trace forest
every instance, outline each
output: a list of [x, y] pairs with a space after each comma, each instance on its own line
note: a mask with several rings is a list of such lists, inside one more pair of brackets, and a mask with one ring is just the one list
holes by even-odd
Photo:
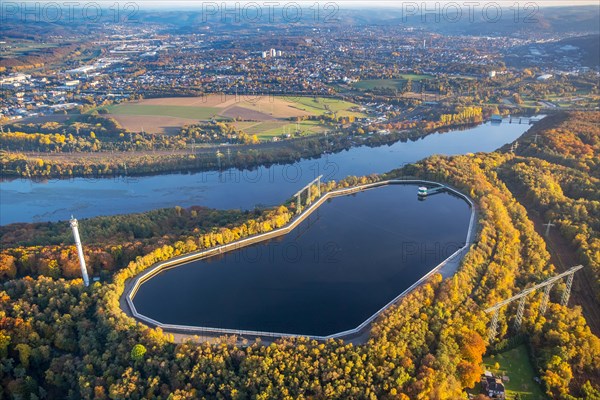
[[[211, 147], [206, 148], [194, 147], [190, 148], [192, 140], [183, 141], [178, 149], [145, 151], [141, 149], [131, 152], [121, 148], [117, 151], [69, 152], [66, 144], [71, 138], [67, 135], [65, 143], [58, 145], [65, 149], [61, 154], [17, 152], [0, 150], [0, 174], [6, 177], [47, 178], [97, 177], [153, 174], [161, 172], [174, 172], [201, 171], [232, 168], [251, 169], [262, 165], [267, 166], [277, 163], [289, 163], [321, 156], [325, 152], [336, 152], [351, 148], [357, 144], [373, 147], [398, 141], [416, 140], [434, 132], [439, 126], [433, 124], [411, 123], [403, 125], [397, 125], [393, 128], [405, 128], [410, 130], [395, 131], [387, 135], [366, 135], [364, 130], [358, 129], [345, 133], [325, 136], [317, 135], [295, 138], [279, 142], [255, 144], [256, 139], [243, 133], [240, 138], [248, 146], [230, 146], [230, 155], [224, 158], [223, 148]], [[26, 134], [13, 132], [5, 134], [7, 139], [18, 136], [27, 137], [24, 141], [34, 143], [36, 134]], [[77, 142], [87, 146], [97, 145], [101, 147], [106, 143], [100, 143], [97, 136], [91, 142], [87, 139], [77, 139], [73, 136]], [[62, 134], [44, 134], [50, 141], [50, 148], [54, 147], [56, 137], [62, 142], [65, 138]], [[127, 134], [127, 140], [143, 144], [145, 139], [142, 134]], [[182, 130], [183, 134], [194, 128], [188, 127]], [[176, 136], [170, 136], [164, 140], [173, 141]], [[388, 126], [383, 124], [379, 127], [372, 127], [384, 129]], [[356, 132], [360, 138], [355, 137]]]
[[573, 249], [582, 264], [589, 266], [583, 272], [586, 280], [590, 282], [592, 291], [596, 298], [590, 306], [600, 310], [600, 189], [600, 136], [598, 132], [600, 117], [598, 113], [576, 113], [570, 116], [558, 115], [549, 118], [544, 124], [551, 124], [551, 127], [536, 127], [526, 135], [518, 148], [516, 157], [505, 164], [500, 170], [500, 176], [529, 209], [545, 222], [551, 222]]
[[192, 144], [201, 143], [238, 143], [242, 144], [257, 143], [259, 139], [253, 140], [251, 136], [223, 122], [213, 122], [197, 124], [183, 127], [178, 134], [170, 135], [150, 134], [143, 132], [131, 132], [121, 127], [115, 119], [110, 117], [103, 117], [96, 112], [90, 114], [74, 115], [64, 123], [55, 122], [37, 123], [15, 123], [2, 128], [5, 132], [0, 133], [0, 147], [6, 151], [19, 152], [58, 153], [89, 152], [130, 151], [177, 149], [184, 149]]
[[[285, 163], [318, 156], [325, 152], [341, 151], [359, 143], [369, 146], [421, 138], [433, 132], [479, 124], [493, 112], [491, 108], [484, 110], [480, 107], [449, 107], [439, 112], [433, 112], [422, 120], [408, 120], [364, 125], [357, 122], [354, 117], [339, 117], [334, 114], [310, 117], [293, 117], [291, 121], [310, 119], [330, 127], [329, 134], [300, 137], [297, 133], [291, 140], [282, 135], [285, 143], [260, 143], [259, 138], [234, 127], [229, 121], [213, 121], [183, 126], [178, 133], [167, 135], [142, 132], [131, 132], [121, 127], [115, 119], [103, 116], [95, 110], [88, 114], [74, 114], [64, 122], [26, 123], [14, 123], [0, 127], [0, 174], [7, 177], [45, 178], [96, 177], [105, 176], [138, 175], [161, 172], [209, 170], [219, 168], [246, 168], [275, 163]], [[221, 144], [229, 144], [230, 155], [225, 160], [221, 152]], [[387, 130], [386, 135], [374, 135], [380, 130]], [[94, 157], [88, 157], [93, 152]]]
[[[542, 292], [530, 296], [519, 333], [512, 328], [516, 305], [502, 309], [498, 338], [488, 344], [486, 308], [557, 273], [543, 236], [537, 233], [526, 209], [511, 190], [524, 186], [530, 199], [565, 221], [565, 235], [575, 232], [573, 243], [586, 269], [597, 271], [597, 207], [598, 113], [574, 113], [554, 117], [523, 137], [517, 154], [505, 151], [457, 156], [435, 156], [379, 176], [355, 177], [323, 184], [322, 191], [386, 179], [409, 176], [446, 182], [472, 197], [478, 206], [479, 228], [477, 238], [455, 275], [446, 279], [437, 274], [384, 313], [373, 325], [369, 340], [362, 346], [335, 340], [322, 343], [305, 339], [282, 339], [270, 344], [225, 338], [213, 344], [174, 340], [173, 335], [148, 327], [124, 315], [118, 303], [126, 281], [157, 261], [283, 226], [293, 215], [293, 201], [275, 208], [247, 212], [175, 208], [128, 216], [100, 217], [80, 221], [93, 276], [102, 278], [86, 289], [77, 276], [74, 251], [66, 222], [10, 225], [2, 228], [0, 308], [0, 397], [12, 399], [64, 398], [69, 399], [274, 399], [462, 399], [465, 389], [478, 385], [484, 354], [507, 346], [514, 336], [524, 337], [545, 392], [553, 399], [596, 399], [600, 397], [600, 340], [591, 330], [574, 298], [568, 308], [559, 305], [564, 283], [555, 285], [546, 314], [539, 315]], [[552, 180], [546, 180], [544, 171], [552, 171]]]

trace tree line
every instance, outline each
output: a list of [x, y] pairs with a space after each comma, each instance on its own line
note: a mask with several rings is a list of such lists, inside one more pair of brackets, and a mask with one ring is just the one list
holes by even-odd
[[[525, 211], [498, 177], [496, 169], [511, 157], [496, 153], [449, 157], [436, 156], [382, 176], [351, 178], [322, 187], [326, 190], [407, 175], [447, 182], [474, 198], [479, 208], [479, 233], [455, 276], [444, 280], [438, 274], [383, 314], [373, 325], [369, 341], [364, 345], [354, 345], [337, 340], [321, 343], [304, 339], [283, 339], [269, 345], [224, 340], [218, 344], [174, 343], [171, 335], [146, 327], [123, 314], [118, 303], [125, 281], [157, 262], [195, 249], [235, 240], [254, 229], [261, 232], [282, 225], [291, 217], [291, 204], [240, 219], [234, 213], [229, 232], [216, 228], [204, 233], [192, 231], [191, 225], [181, 227], [180, 236], [156, 241], [124, 268], [121, 262], [106, 280], [85, 290], [80, 279], [51, 278], [43, 275], [8, 280], [0, 292], [0, 350], [3, 354], [0, 381], [4, 395], [13, 398], [161, 398], [180, 399], [203, 398], [290, 398], [454, 399], [461, 396], [465, 387], [474, 387], [480, 378], [482, 357], [491, 344], [485, 339], [489, 317], [482, 309], [554, 274], [543, 239], [535, 231]], [[537, 310], [542, 294], [533, 295], [524, 316], [521, 334], [525, 334], [535, 351], [544, 387], [552, 398], [571, 399], [597, 396], [599, 387], [600, 343], [588, 328], [579, 308], [567, 308], [554, 303], [563, 288], [558, 284], [547, 313], [542, 317]], [[500, 319], [500, 340], [513, 334], [510, 329], [515, 310], [509, 306]], [[106, 224], [104, 239], [115, 231], [125, 235], [130, 228], [108, 228], [110, 219], [93, 223], [99, 229]], [[176, 221], [178, 211], [188, 218], [193, 210], [166, 211]], [[22, 234], [24, 244], [34, 236]]]
[[[323, 343], [302, 339], [283, 339], [269, 345], [224, 339], [217, 344], [175, 343], [171, 335], [136, 322], [121, 311], [119, 303], [125, 281], [159, 261], [185, 253], [218, 245], [285, 225], [293, 214], [293, 201], [278, 208], [248, 212], [174, 208], [131, 216], [99, 217], [82, 223], [82, 235], [98, 238], [85, 248], [95, 274], [103, 270], [103, 280], [86, 289], [82, 285], [73, 248], [66, 223], [23, 224], [1, 228], [3, 246], [1, 266], [13, 263], [4, 274], [5, 283], [0, 292], [0, 388], [8, 398], [168, 398], [173, 399], [210, 398], [289, 398], [456, 399], [480, 380], [483, 355], [516, 334], [526, 338], [547, 395], [559, 399], [592, 399], [600, 395], [600, 341], [590, 330], [579, 308], [558, 305], [565, 283], [555, 285], [546, 314], [539, 314], [542, 292], [529, 296], [520, 331], [514, 331], [513, 323], [517, 305], [510, 305], [501, 311], [498, 340], [488, 343], [486, 332], [490, 317], [483, 309], [555, 274], [544, 240], [536, 232], [526, 212], [504, 181], [519, 178], [541, 205], [563, 212], [578, 225], [596, 226], [593, 202], [598, 200], [591, 168], [576, 173], [569, 166], [549, 165], [547, 160], [496, 153], [447, 157], [435, 156], [381, 176], [353, 177], [323, 185], [322, 191], [404, 176], [418, 177], [447, 183], [470, 195], [477, 203], [479, 224], [477, 238], [455, 275], [446, 279], [437, 274], [388, 310], [373, 324], [368, 342], [362, 346], [334, 340]], [[114, 251], [112, 266], [93, 260], [94, 251], [110, 252], [111, 247], [130, 244], [136, 251], [122, 255]], [[47, 251], [54, 253], [27, 261], [19, 254], [42, 254]], [[588, 161], [573, 158], [564, 160], [588, 167]]]
[[596, 297], [600, 302], [600, 190], [600, 131], [598, 127], [600, 123], [600, 113], [585, 113], [561, 114], [551, 117], [550, 126], [544, 125], [529, 132], [515, 159], [511, 160], [502, 171], [502, 177], [509, 183], [533, 205], [545, 222], [554, 222], [563, 237], [572, 244], [582, 263], [589, 267], [596, 292]]

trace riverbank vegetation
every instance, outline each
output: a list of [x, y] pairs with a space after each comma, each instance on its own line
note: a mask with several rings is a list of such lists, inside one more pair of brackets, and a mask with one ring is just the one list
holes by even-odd
[[0, 176], [5, 178], [18, 177], [40, 179], [53, 178], [96, 177], [138, 175], [178, 172], [226, 170], [230, 168], [251, 169], [263, 165], [268, 166], [277, 163], [292, 163], [304, 159], [318, 157], [324, 153], [337, 152], [361, 145], [373, 147], [398, 141], [417, 140], [442, 128], [414, 123], [410, 129], [380, 134], [367, 134], [363, 131], [324, 136], [318, 135], [291, 139], [284, 142], [275, 142], [256, 144], [255, 138], [244, 135], [239, 136], [240, 140], [245, 141], [246, 145], [240, 145], [209, 147], [183, 147], [179, 149], [143, 151], [85, 152], [31, 153], [0, 151]]
[[[114, 118], [93, 113], [73, 116], [63, 122], [27, 123], [15, 123], [2, 128], [0, 135], [0, 173], [1, 177], [49, 178], [96, 177], [213, 170], [232, 168], [250, 168], [277, 163], [289, 163], [304, 158], [318, 157], [326, 152], [337, 152], [359, 145], [375, 146], [400, 140], [415, 140], [437, 131], [444, 131], [454, 128], [466, 128], [483, 122], [485, 117], [490, 115], [490, 110], [479, 107], [452, 107], [429, 114], [423, 120], [373, 121], [357, 121], [356, 116], [337, 113], [292, 117], [282, 125], [278, 123], [267, 130], [256, 128], [254, 122], [226, 121], [210, 121], [182, 126], [175, 134], [154, 134], [143, 132], [132, 132], [122, 127]], [[308, 106], [311, 101], [303, 99]]]
[[[472, 197], [478, 206], [479, 233], [455, 276], [444, 280], [438, 274], [404, 298], [374, 323], [367, 344], [355, 345], [336, 340], [320, 343], [303, 339], [283, 339], [269, 345], [223, 340], [217, 344], [185, 342], [175, 344], [173, 336], [135, 321], [121, 311], [119, 301], [126, 281], [159, 260], [283, 226], [292, 216], [293, 204], [248, 213], [176, 208], [132, 216], [100, 217], [81, 222], [94, 275], [101, 274], [104, 279], [85, 289], [75, 271], [67, 276], [73, 258], [60, 258], [60, 251], [73, 252], [66, 223], [13, 224], [2, 228], [4, 284], [0, 291], [0, 388], [7, 398], [60, 398], [121, 399], [151, 398], [290, 399], [313, 398], [454, 399], [479, 382], [485, 352], [505, 346], [505, 340], [518, 333], [530, 344], [535, 371], [549, 397], [561, 399], [594, 399], [600, 394], [600, 340], [590, 330], [579, 306], [565, 307], [557, 304], [565, 284], [556, 284], [546, 314], [540, 315], [541, 292], [529, 296], [521, 329], [514, 333], [512, 325], [517, 305], [504, 307], [499, 322], [499, 336], [491, 343], [487, 343], [487, 324], [490, 318], [483, 309], [555, 274], [544, 239], [536, 232], [526, 210], [509, 190], [514, 179], [505, 170], [521, 171], [520, 163], [540, 163], [531, 156], [499, 152], [449, 157], [435, 156], [381, 176], [351, 177], [339, 182], [323, 184], [322, 191], [397, 177], [410, 176], [446, 182]], [[137, 253], [119, 258], [109, 269], [91, 260], [92, 248], [106, 250], [128, 241], [136, 244]], [[21, 253], [41, 253], [50, 247], [58, 250], [48, 261], [57, 260], [58, 273], [53, 277], [40, 260], [32, 261], [26, 268]], [[582, 176], [572, 186], [592, 202]], [[535, 193], [542, 193], [549, 188], [542, 184], [535, 186]], [[592, 146], [593, 157], [598, 157], [597, 147]], [[550, 152], [556, 145], [544, 142]], [[589, 118], [576, 114], [564, 118]], [[548, 207], [555, 207], [552, 195]], [[582, 211], [578, 224], [586, 218]]]

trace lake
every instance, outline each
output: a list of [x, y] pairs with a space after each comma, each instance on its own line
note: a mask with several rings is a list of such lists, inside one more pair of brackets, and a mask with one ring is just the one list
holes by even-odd
[[167, 174], [152, 176], [90, 179], [80, 178], [39, 182], [23, 179], [1, 182], [0, 187], [0, 225], [10, 223], [67, 220], [72, 214], [79, 219], [97, 216], [141, 212], [159, 208], [179, 206], [186, 207], [197, 205], [223, 209], [241, 208], [251, 209], [258, 205], [273, 205], [280, 204], [317, 176], [323, 174], [325, 180], [340, 179], [350, 175], [359, 176], [385, 172], [436, 154], [451, 155], [479, 152], [489, 152], [515, 140], [528, 129], [530, 125], [510, 124], [506, 121], [501, 124], [486, 123], [470, 129], [431, 134], [419, 140], [372, 147], [360, 146], [334, 154], [327, 154], [315, 159], [299, 161], [295, 163], [245, 170], [233, 169], [221, 172], [216, 171], [181, 174]]
[[442, 261], [464, 245], [472, 211], [465, 200], [449, 193], [434, 194], [423, 201], [418, 201], [416, 184], [385, 186], [329, 200], [287, 235], [207, 259], [190, 262], [161, 272], [142, 284], [133, 300], [138, 312], [157, 321], [170, 324], [323, 336], [355, 328], [409, 287]]

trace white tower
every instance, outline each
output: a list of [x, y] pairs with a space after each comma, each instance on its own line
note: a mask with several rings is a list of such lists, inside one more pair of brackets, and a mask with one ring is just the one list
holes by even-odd
[[78, 230], [78, 221], [71, 215], [70, 224], [72, 229], [76, 247], [77, 247], [78, 254], [83, 280], [86, 287], [89, 286], [89, 280], [85, 262], [82, 245], [81, 242]]

